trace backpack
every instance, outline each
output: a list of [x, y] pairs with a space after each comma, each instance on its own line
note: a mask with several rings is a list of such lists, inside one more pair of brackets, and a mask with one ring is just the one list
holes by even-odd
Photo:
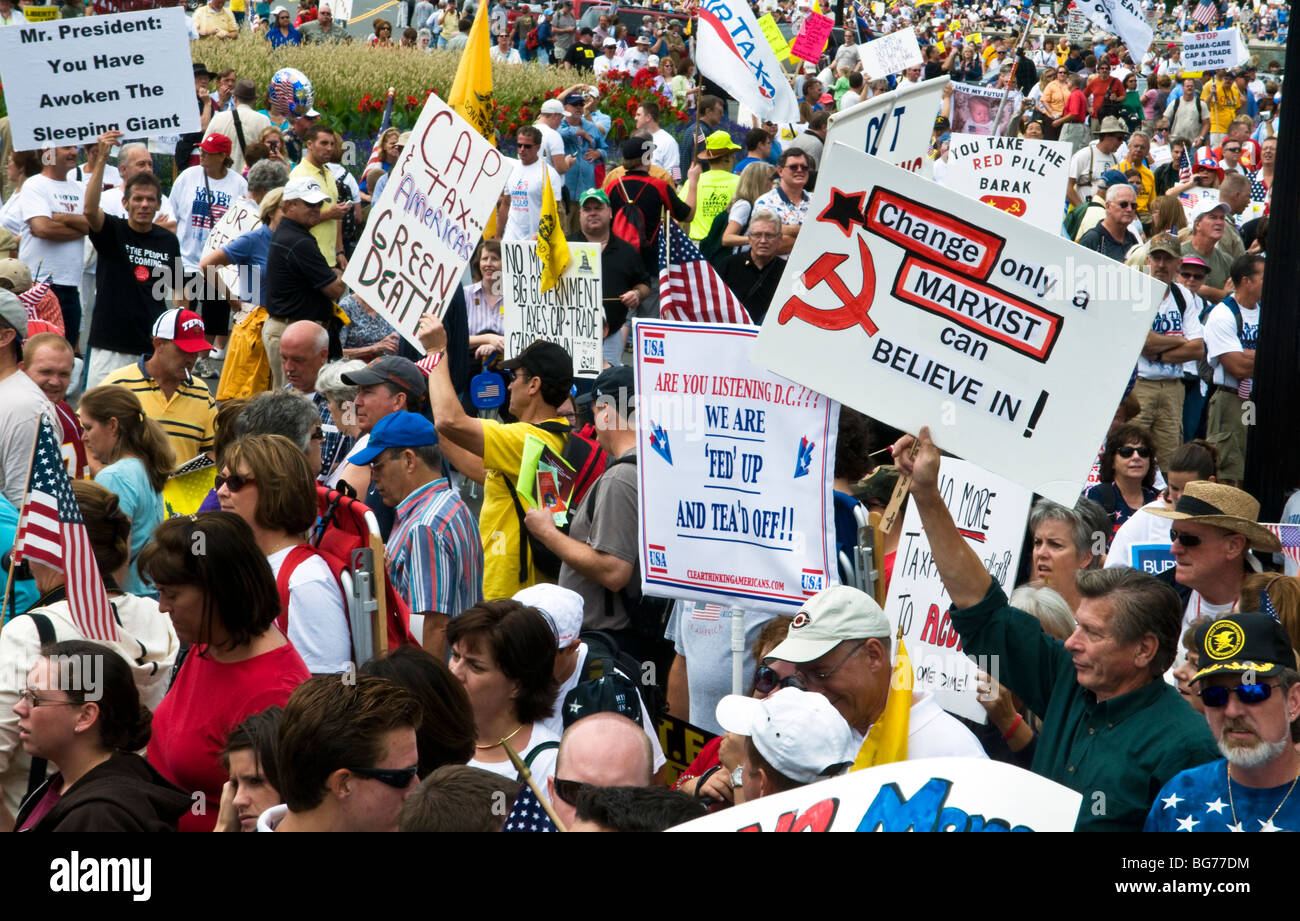
[[622, 177], [616, 181], [625, 202], [619, 204], [613, 218], [611, 228], [612, 232], [641, 252], [654, 241], [647, 239], [647, 230], [644, 213], [636, 203], [647, 187], [657, 192], [661, 205], [665, 208], [669, 207], [670, 199], [666, 185], [663, 181], [647, 175], [636, 176], [641, 182], [641, 187], [634, 197], [627, 192]]
[[614, 636], [607, 632], [599, 630], [583, 630], [579, 636], [579, 641], [587, 644], [588, 650], [578, 685], [596, 681], [607, 675], [619, 674], [637, 687], [650, 719], [651, 727], [657, 725], [660, 716], [667, 712], [667, 698], [655, 683], [643, 681], [642, 664], [629, 654], [623, 651]]
[[[566, 436], [561, 456], [575, 472], [574, 487], [568, 502], [570, 510], [568, 521], [558, 529], [567, 535], [573, 516], [593, 485], [606, 470], [609, 458], [596, 440], [594, 426], [587, 424], [577, 431], [560, 422], [533, 423], [535, 427], [552, 434], [562, 434]], [[525, 526], [525, 510], [519, 498], [516, 483], [508, 476], [503, 476], [514, 504], [520, 533], [519, 550], [519, 582], [526, 582], [528, 577], [528, 558], [531, 551], [534, 567], [551, 581], [558, 579], [562, 562], [556, 554], [532, 536]]]
[[525, 47], [529, 50], [534, 50], [538, 48], [540, 44], [537, 28], [533, 28], [527, 33], [525, 41]]
[[1082, 204], [1071, 209], [1066, 216], [1063, 223], [1066, 232], [1071, 240], [1075, 239], [1084, 217], [1089, 208], [1102, 208], [1105, 207], [1089, 199]]
[[[619, 595], [632, 628], [647, 640], [662, 640], [674, 599], [642, 595], [639, 579], [632, 579], [620, 590]], [[606, 616], [613, 616], [614, 606], [614, 593], [608, 589], [604, 589], [604, 607]], [[637, 463], [637, 456], [633, 454], [614, 459], [606, 466], [606, 470], [623, 463]]]
[[[1234, 317], [1237, 337], [1240, 343], [1244, 334], [1243, 325], [1243, 319], [1239, 307], [1234, 298], [1226, 298], [1219, 303], [1227, 304]], [[1197, 361], [1197, 376], [1213, 389], [1215, 385], [1213, 379], [1213, 366], [1209, 365], [1208, 357], [1203, 357]], [[1200, 320], [1203, 326], [1209, 315], [1217, 304], [1211, 304], [1207, 301], [1200, 314]], [[1180, 297], [1176, 297], [1176, 300], [1182, 308], [1182, 301]]]

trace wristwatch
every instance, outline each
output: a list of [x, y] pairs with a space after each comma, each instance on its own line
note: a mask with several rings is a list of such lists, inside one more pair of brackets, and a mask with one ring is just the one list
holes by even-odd
[[743, 765], [738, 765], [731, 773], [730, 777], [733, 788], [738, 787], [743, 787]]

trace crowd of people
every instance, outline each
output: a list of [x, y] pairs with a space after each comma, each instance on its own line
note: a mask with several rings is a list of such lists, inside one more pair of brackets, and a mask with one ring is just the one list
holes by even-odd
[[[1096, 34], [1084, 46], [1042, 36], [1019, 45], [1018, 6], [863, 4], [848, 10], [825, 55], [790, 72], [800, 123], [765, 124], [695, 70], [684, 3], [654, 4], [628, 28], [618, 11], [560, 1], [547, 8], [491, 3], [493, 61], [556, 63], [578, 72], [510, 139], [517, 155], [495, 215], [500, 236], [482, 240], [443, 314], [420, 319], [417, 349], [342, 281], [368, 217], [412, 137], [385, 130], [362, 176], [342, 165], [343, 140], [311, 105], [235, 72], [193, 67], [202, 131], [179, 146], [175, 177], [158, 177], [148, 147], [107, 131], [89, 146], [23, 152], [5, 141], [0, 274], [0, 543], [13, 544], [40, 426], [53, 427], [116, 623], [116, 643], [90, 642], [70, 608], [68, 574], [34, 559], [12, 563], [0, 640], [0, 827], [13, 830], [272, 831], [518, 830], [540, 824], [577, 830], [657, 830], [845, 772], [889, 705], [896, 645], [883, 603], [900, 535], [887, 533], [879, 592], [831, 586], [790, 616], [641, 597], [636, 384], [626, 344], [634, 318], [659, 316], [659, 229], [678, 224], [758, 324], [767, 314], [805, 220], [833, 114], [900, 85], [950, 77], [928, 152], [939, 181], [950, 158], [953, 86], [977, 82], [1021, 92], [1014, 134], [1072, 144], [1061, 234], [1153, 278], [1163, 293], [1130, 385], [1074, 507], [1038, 500], [1028, 518], [1017, 590], [1008, 599], [960, 535], [936, 487], [941, 455], [924, 429], [913, 438], [842, 406], [834, 478], [836, 547], [849, 552], [859, 539], [851, 510], [881, 512], [906, 475], [966, 653], [999, 657], [1001, 674], [984, 682], [985, 724], [953, 717], [919, 687], [912, 696], [907, 757], [995, 758], [1084, 793], [1080, 830], [1300, 830], [1300, 800], [1288, 799], [1300, 771], [1300, 577], [1243, 482], [1283, 78], [1275, 62], [1204, 75], [1184, 73], [1175, 42], [1138, 51]], [[600, 376], [581, 381], [565, 348], [540, 340], [505, 360], [502, 241], [537, 239], [549, 188], [567, 238], [599, 245], [605, 327]], [[353, 40], [328, 5], [206, 1], [190, 18], [196, 51], [254, 28], [272, 45]], [[520, 462], [537, 441], [558, 456], [581, 449], [600, 461], [566, 527], [521, 501]], [[372, 45], [455, 52], [464, 47], [476, 7], [420, 0], [373, 24]], [[1233, 24], [1264, 40], [1286, 32], [1285, 7], [1231, 2], [1192, 24], [1188, 3], [1157, 19], [1157, 29]], [[637, 106], [630, 136], [615, 141], [595, 83], [611, 74], [648, 78], [657, 95]], [[860, 43], [913, 25], [926, 63], [891, 76], [864, 73]], [[373, 564], [385, 620], [367, 626], [349, 554], [374, 531], [383, 547]], [[691, 764], [670, 768], [657, 723], [666, 715], [715, 737]], [[733, 694], [729, 619], [743, 617], [748, 696]], [[761, 0], [754, 8], [797, 30], [812, 8], [807, 0]], [[493, 373], [507, 400], [495, 411], [474, 403], [472, 376]], [[67, 663], [94, 661], [96, 692], [67, 681]], [[22, 22], [22, 7], [0, 0], [0, 26]], [[639, 240], [630, 243], [614, 225], [635, 210]], [[1291, 500], [1282, 520], [1300, 523], [1300, 499]]]

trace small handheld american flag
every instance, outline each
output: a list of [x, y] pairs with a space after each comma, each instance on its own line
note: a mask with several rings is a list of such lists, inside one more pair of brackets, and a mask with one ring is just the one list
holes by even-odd
[[1201, 0], [1193, 12], [1193, 20], [1207, 28], [1218, 20], [1218, 9], [1214, 0]]
[[1184, 183], [1190, 181], [1193, 177], [1193, 171], [1191, 159], [1184, 145], [1180, 154], [1178, 179], [1179, 183]]
[[52, 274], [43, 281], [32, 284], [28, 289], [17, 296], [26, 309], [28, 320], [40, 320], [37, 308], [51, 288]]
[[752, 325], [748, 311], [688, 237], [672, 221], [662, 221], [658, 239], [660, 274], [660, 304], [661, 316], [664, 320]]
[[87, 639], [116, 643], [118, 635], [111, 605], [93, 553], [92, 546], [62, 456], [60, 442], [48, 418], [42, 416], [21, 516], [12, 556], [15, 565], [25, 559], [33, 560], [64, 573], [67, 597], [74, 624]]
[[556, 827], [527, 784], [523, 784], [501, 830], [505, 832], [557, 832]]

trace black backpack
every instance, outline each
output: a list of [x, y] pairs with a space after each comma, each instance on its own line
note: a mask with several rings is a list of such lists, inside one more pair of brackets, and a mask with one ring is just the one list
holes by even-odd
[[588, 651], [578, 684], [597, 681], [608, 675], [620, 675], [637, 687], [652, 724], [657, 724], [659, 717], [667, 712], [667, 698], [657, 684], [643, 680], [642, 664], [629, 654], [622, 650], [616, 638], [608, 632], [597, 630], [583, 630], [578, 639], [587, 645]]

